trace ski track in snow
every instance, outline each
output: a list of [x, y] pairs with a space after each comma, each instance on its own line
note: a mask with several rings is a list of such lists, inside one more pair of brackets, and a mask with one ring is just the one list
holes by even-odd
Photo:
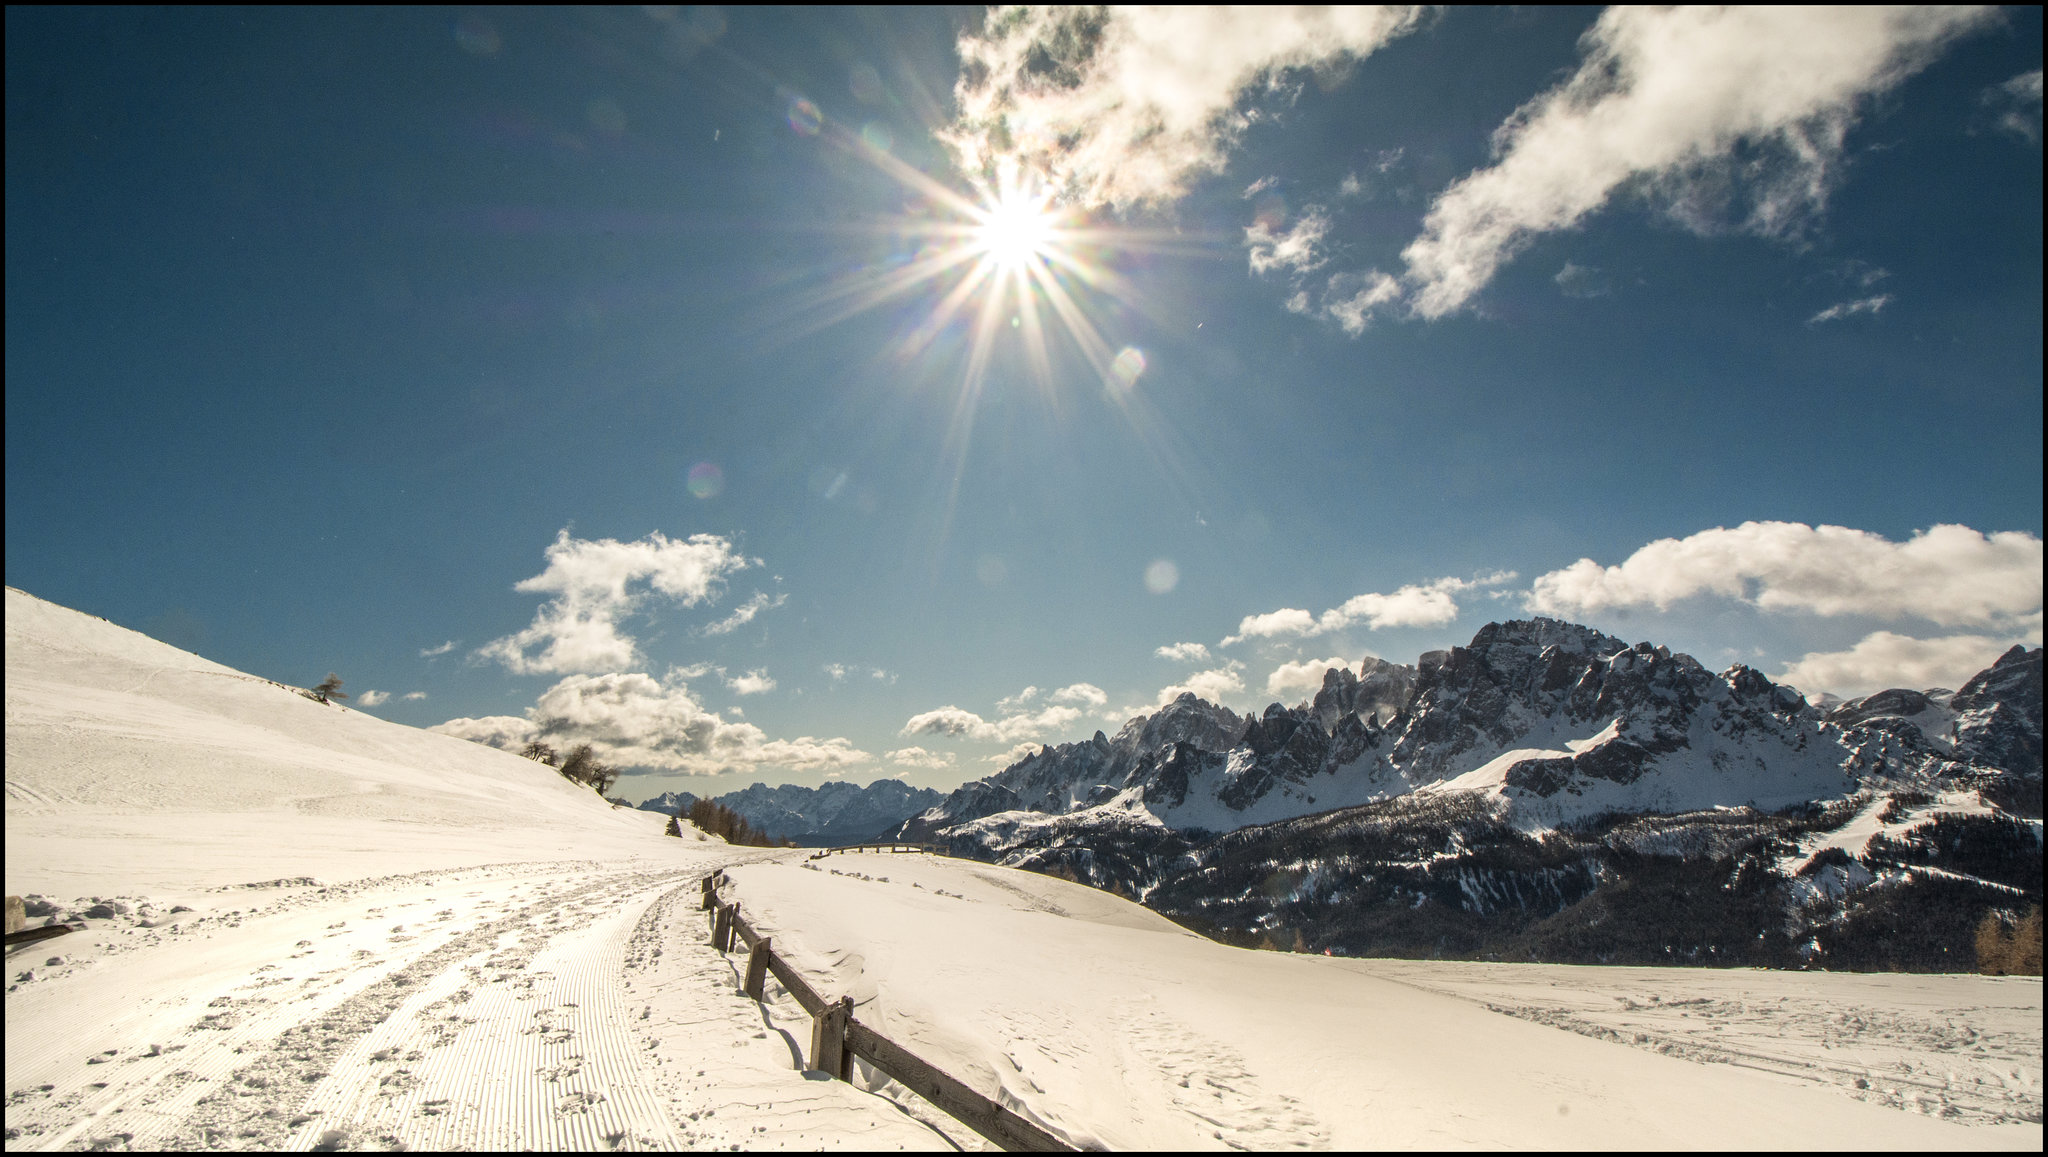
[[[789, 1035], [765, 1029], [762, 1008], [739, 993], [732, 963], [705, 944], [697, 880], [714, 866], [754, 855], [724, 848], [700, 867], [598, 862], [500, 865], [325, 886], [290, 880], [270, 902], [153, 929], [97, 929], [10, 952], [9, 964], [69, 948], [65, 964], [8, 994], [8, 1149], [413, 1149], [949, 1148], [945, 1140], [883, 1099], [795, 1072]], [[52, 1015], [80, 1021], [75, 1032], [11, 1031]], [[167, 954], [181, 954], [178, 985], [163, 986]], [[818, 1127], [791, 1129], [792, 1114]]]

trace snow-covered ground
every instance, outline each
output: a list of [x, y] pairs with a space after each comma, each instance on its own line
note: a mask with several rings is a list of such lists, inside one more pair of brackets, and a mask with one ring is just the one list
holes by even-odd
[[853, 994], [863, 1020], [1074, 1140], [1120, 1147], [2041, 1147], [2039, 981], [1538, 968], [1341, 960], [1243, 952], [1206, 942], [1123, 900], [1042, 876], [930, 857], [765, 852], [661, 835], [662, 816], [613, 808], [530, 761], [332, 706], [10, 589], [6, 596], [6, 893], [34, 895], [86, 930], [8, 952], [5, 1024], [7, 1148], [946, 1148], [980, 1141], [870, 1074], [861, 1088], [798, 1069], [808, 1025], [782, 993], [760, 1006], [737, 993], [739, 959], [706, 947], [697, 881], [724, 866], [749, 915], [830, 994]]

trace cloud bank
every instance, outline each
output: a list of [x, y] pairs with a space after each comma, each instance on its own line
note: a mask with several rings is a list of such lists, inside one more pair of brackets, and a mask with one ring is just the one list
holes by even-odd
[[1354, 596], [1338, 607], [1313, 615], [1304, 609], [1288, 608], [1242, 618], [1237, 633], [1223, 639], [1220, 645], [1229, 646], [1249, 638], [1314, 637], [1360, 624], [1373, 631], [1386, 628], [1440, 626], [1455, 620], [1459, 610], [1453, 595], [1462, 591], [1511, 581], [1516, 574], [1504, 571], [1469, 580], [1446, 576], [1425, 584], [1408, 584], [1389, 594], [1369, 593]]
[[604, 760], [633, 768], [651, 768], [704, 776], [765, 766], [817, 771], [868, 762], [872, 757], [843, 738], [772, 740], [755, 725], [728, 721], [705, 708], [678, 678], [663, 682], [643, 673], [567, 676], [545, 691], [524, 715], [453, 719], [429, 729], [516, 752], [529, 742], [540, 739], [559, 750], [588, 741]]
[[1588, 558], [1536, 578], [1526, 604], [1537, 613], [1574, 616], [1627, 607], [1653, 606], [1663, 611], [1679, 601], [1707, 594], [1743, 601], [1767, 611], [1800, 611], [1826, 616], [1861, 615], [1890, 620], [1911, 616], [1945, 627], [2039, 624], [2043, 593], [2043, 540], [2023, 532], [1982, 533], [1961, 525], [1936, 525], [1899, 544], [1872, 533], [1839, 526], [1781, 522], [1746, 522], [1735, 528], [1715, 528], [1680, 539], [1657, 539], [1611, 568]]
[[1969, 634], [1919, 640], [1887, 631], [1876, 631], [1845, 651], [1809, 653], [1788, 665], [1774, 678], [1812, 695], [1823, 691], [1853, 697], [1896, 686], [1919, 690], [1938, 686], [1956, 689], [1978, 672], [1991, 665], [2016, 639]]

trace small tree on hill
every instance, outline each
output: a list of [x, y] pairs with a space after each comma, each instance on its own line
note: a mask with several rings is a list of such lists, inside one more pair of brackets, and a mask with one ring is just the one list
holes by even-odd
[[579, 744], [563, 757], [557, 771], [573, 782], [592, 787], [601, 796], [606, 795], [615, 783], [620, 773], [618, 768], [598, 761], [591, 743]]
[[329, 703], [330, 697], [346, 699], [349, 695], [339, 690], [345, 681], [335, 673], [330, 671], [322, 682], [312, 689], [314, 695], [321, 703]]
[[682, 834], [678, 815], [671, 815], [665, 829], [665, 835], [680, 838]]
[[552, 747], [542, 742], [535, 740], [528, 743], [519, 753], [522, 757], [534, 760], [551, 767], [557, 766], [560, 758]]

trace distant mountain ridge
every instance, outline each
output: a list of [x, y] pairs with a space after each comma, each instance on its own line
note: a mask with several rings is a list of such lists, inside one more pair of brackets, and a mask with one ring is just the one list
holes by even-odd
[[1790, 689], [1741, 664], [1717, 674], [1666, 647], [1624, 641], [1583, 626], [1541, 618], [1485, 625], [1467, 646], [1424, 654], [1414, 668], [1368, 659], [1364, 675], [1332, 668], [1313, 699], [1290, 708], [1276, 702], [1252, 718], [1186, 694], [1151, 715], [1134, 718], [1112, 738], [1048, 746], [990, 777], [964, 785], [901, 829], [906, 837], [935, 838], [981, 819], [1014, 810], [1064, 816], [1093, 809], [1138, 814], [1174, 830], [1218, 832], [1426, 791], [1471, 789], [1501, 798], [1525, 825], [1547, 825], [1606, 812], [1666, 812], [1721, 805], [1777, 806], [1849, 794], [1868, 782], [1979, 779], [2006, 771], [2040, 777], [2040, 652], [2017, 648], [1958, 693], [1889, 691], [1838, 705], [1825, 714]]
[[1303, 950], [1408, 955], [1450, 952], [1508, 959], [1954, 969], [1969, 966], [1975, 926], [1990, 911], [2010, 919], [2040, 898], [2042, 649], [2014, 648], [1958, 691], [1892, 689], [1821, 708], [1745, 665], [1714, 674], [1689, 656], [1552, 619], [1487, 624], [1468, 646], [1424, 654], [1413, 668], [1370, 660], [1364, 675], [1333, 668], [1312, 700], [1246, 717], [1188, 694], [1106, 736], [1046, 747], [908, 820], [900, 835], [947, 844], [955, 853], [1056, 874], [1122, 892], [1211, 935], [1238, 943]]
[[[739, 814], [748, 824], [771, 838], [792, 840], [803, 846], [833, 846], [858, 843], [886, 836], [911, 816], [938, 804], [944, 797], [933, 789], [912, 787], [899, 780], [885, 778], [863, 787], [837, 780], [814, 788], [785, 784], [774, 788], [761, 783], [711, 799]], [[696, 797], [686, 792], [667, 792], [638, 804], [639, 809], [672, 813], [689, 807]]]

